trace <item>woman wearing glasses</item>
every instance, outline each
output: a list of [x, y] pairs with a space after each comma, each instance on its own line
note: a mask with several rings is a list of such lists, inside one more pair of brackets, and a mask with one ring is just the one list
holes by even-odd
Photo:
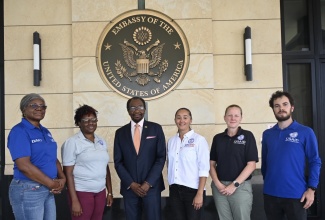
[[65, 184], [66, 180], [59, 161], [57, 159], [57, 144], [48, 130], [39, 123], [44, 118], [47, 107], [43, 98], [39, 94], [31, 93], [23, 97], [20, 103], [20, 108], [23, 117], [21, 122], [14, 126], [11, 130], [8, 137], [8, 146], [14, 165], [14, 177], [10, 185], [9, 192], [9, 197], [12, 207], [15, 219], [19, 220], [23, 219], [44, 220], [42, 219], [52, 220], [56, 220], [56, 211], [54, 195], [60, 193]]
[[[110, 207], [113, 202], [111, 179], [109, 167], [108, 164], [109, 158], [106, 141], [94, 133], [97, 128], [97, 111], [89, 105], [83, 105], [76, 110], [74, 118], [76, 127], [77, 125], [81, 130], [73, 136], [66, 140], [62, 146], [62, 160], [63, 168], [67, 178], [68, 195], [70, 208], [71, 212], [72, 220], [102, 220], [105, 204]], [[107, 188], [108, 193], [107, 198], [105, 188]]]

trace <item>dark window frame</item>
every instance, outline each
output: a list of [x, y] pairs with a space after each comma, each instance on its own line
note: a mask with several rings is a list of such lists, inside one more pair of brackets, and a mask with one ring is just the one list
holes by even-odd
[[[312, 59], [292, 59], [288, 60], [283, 60], [283, 85], [286, 90], [289, 88], [288, 81], [288, 72], [287, 70], [288, 64], [308, 64], [310, 65], [311, 79], [311, 84], [314, 85], [316, 84], [316, 78], [315, 74], [316, 70], [315, 61]], [[313, 118], [312, 122], [313, 126], [312, 128], [316, 131], [318, 130], [317, 109], [317, 98], [316, 100], [317, 95], [316, 86], [312, 86], [311, 90], [312, 94], [312, 108]]]
[[[281, 19], [281, 30], [282, 36], [281, 34], [282, 46], [282, 54], [285, 56], [291, 56], [295, 57], [295, 56], [299, 57], [303, 56], [305, 57], [314, 56], [312, 55], [316, 52], [314, 51], [315, 45], [314, 38], [312, 33], [314, 32], [313, 17], [313, 10], [312, 1], [308, 0], [306, 0], [308, 13], [309, 36], [310, 42], [310, 46], [309, 44], [310, 50], [308, 51], [286, 51], [285, 38], [285, 34], [284, 36], [285, 30], [285, 26], [284, 19]], [[281, 18], [284, 18], [284, 0], [281, 0]]]

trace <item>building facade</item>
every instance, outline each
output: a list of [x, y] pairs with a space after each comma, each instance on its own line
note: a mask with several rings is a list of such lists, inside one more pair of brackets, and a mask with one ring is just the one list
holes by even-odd
[[[11, 128], [22, 119], [18, 104], [24, 95], [32, 92], [41, 94], [46, 100], [48, 107], [46, 116], [42, 122], [52, 133], [59, 146], [58, 153], [60, 158], [60, 147], [64, 141], [79, 129], [74, 126], [73, 113], [79, 105], [86, 104], [93, 106], [99, 111], [97, 133], [107, 140], [115, 198], [121, 198], [119, 191], [119, 179], [115, 171], [113, 161], [113, 143], [115, 130], [130, 121], [126, 108], [127, 99], [105, 84], [99, 73], [96, 63], [97, 44], [101, 34], [110, 21], [126, 11], [138, 9], [140, 2], [145, 3], [145, 8], [161, 12], [174, 20], [183, 31], [189, 43], [190, 63], [185, 76], [181, 83], [165, 96], [147, 101], [147, 118], [162, 125], [167, 139], [175, 133], [174, 116], [176, 110], [181, 107], [188, 107], [193, 113], [193, 129], [207, 138], [210, 145], [215, 134], [221, 132], [226, 128], [223, 118], [225, 108], [231, 104], [239, 104], [243, 110], [242, 127], [253, 132], [257, 141], [260, 159], [262, 132], [276, 123], [272, 110], [268, 106], [268, 100], [273, 91], [286, 89], [292, 91], [299, 104], [299, 99], [304, 100], [297, 111], [296, 118], [314, 129], [318, 138], [321, 157], [325, 161], [325, 114], [323, 110], [325, 106], [325, 33], [325, 0], [304, 1], [300, 0], [235, 0], [231, 1], [215, 0], [158, 0], [146, 1], [127, 0], [95, 1], [77, 0], [35, 0], [31, 1], [3, 0], [3, 57], [1, 107], [1, 164], [3, 184], [12, 174], [13, 163], [6, 145], [6, 139]], [[36, 30], [41, 37], [42, 79], [39, 86], [33, 86], [33, 34]], [[247, 26], [251, 27], [253, 81], [245, 81], [244, 45], [243, 34]], [[325, 193], [317, 191], [317, 205], [309, 216], [316, 219], [325, 218], [324, 203]], [[2, 204], [6, 203], [6, 190], [1, 186]], [[297, 16], [302, 14], [305, 5], [307, 18], [297, 21]], [[308, 39], [301, 40], [298, 35], [307, 31]], [[207, 195], [211, 195], [210, 179], [207, 184]], [[323, 169], [320, 187], [325, 185]], [[168, 197], [168, 189], [162, 192], [163, 197]], [[164, 179], [167, 186], [166, 169], [164, 169]], [[300, 10], [289, 10], [293, 5]]]

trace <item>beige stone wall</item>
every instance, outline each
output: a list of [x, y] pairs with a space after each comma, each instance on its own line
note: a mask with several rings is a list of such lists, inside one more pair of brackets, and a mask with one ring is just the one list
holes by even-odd
[[[177, 131], [173, 121], [175, 111], [181, 107], [187, 107], [192, 110], [194, 130], [206, 137], [210, 145], [214, 135], [226, 129], [223, 119], [224, 110], [229, 104], [238, 103], [243, 109], [243, 128], [251, 130], [255, 135], [260, 152], [261, 135], [268, 125], [276, 122], [267, 104], [270, 94], [277, 89], [282, 89], [281, 49], [280, 34], [280, 0], [234, 0], [230, 1], [218, 0], [146, 0], [146, 8], [159, 11], [174, 19], [184, 31], [190, 45], [190, 65], [186, 76], [180, 85], [173, 91], [161, 98], [148, 102], [148, 119], [162, 124], [167, 139]], [[51, 130], [60, 147], [65, 140], [78, 130], [73, 123], [74, 110], [81, 104], [88, 104], [99, 110], [99, 119], [97, 133], [108, 141], [111, 160], [110, 166], [113, 179], [114, 195], [119, 196], [119, 180], [114, 169], [112, 149], [115, 130], [130, 121], [125, 107], [127, 99], [119, 95], [104, 84], [97, 70], [95, 53], [97, 42], [101, 33], [110, 20], [126, 11], [137, 8], [137, 0], [117, 0], [113, 1], [95, 0], [91, 1], [85, 0], [36, 0], [30, 1], [4, 0], [5, 44], [5, 126], [7, 135], [13, 125], [20, 121], [19, 102], [23, 95], [33, 92], [40, 93], [46, 100], [48, 108], [43, 124]], [[38, 31], [42, 40], [42, 57], [43, 79], [40, 87], [33, 87], [33, 50], [32, 37], [34, 31]], [[250, 26], [252, 30], [253, 72], [253, 81], [245, 82], [243, 48], [243, 34], [246, 26]], [[12, 163], [9, 152], [6, 150], [6, 174], [12, 174]], [[211, 194], [210, 179], [207, 184], [208, 195]], [[168, 196], [168, 190], [164, 190], [163, 196]], [[167, 182], [166, 169], [163, 174]]]

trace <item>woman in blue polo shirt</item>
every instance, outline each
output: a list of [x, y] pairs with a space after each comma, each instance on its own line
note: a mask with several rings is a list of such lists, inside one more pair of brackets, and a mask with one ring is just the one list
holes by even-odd
[[8, 138], [8, 146], [14, 165], [14, 177], [9, 188], [9, 197], [13, 212], [16, 220], [23, 220], [27, 219], [38, 220], [56, 220], [56, 209], [55, 205], [54, 194], [60, 193], [65, 184], [66, 180], [62, 170], [61, 165], [57, 158], [57, 144], [48, 130], [39, 123], [44, 118], [47, 107], [43, 98], [37, 94], [31, 93], [23, 97], [20, 103], [20, 109], [23, 116], [22, 121], [13, 127], [10, 132]]
[[256, 162], [258, 162], [258, 156], [255, 138], [251, 132], [243, 129], [239, 126], [242, 119], [242, 109], [237, 105], [231, 105], [226, 108], [224, 118], [228, 128], [225, 131], [214, 136], [211, 148], [210, 157], [210, 173], [212, 180], [211, 186], [214, 199], [220, 220], [234, 219], [239, 220], [249, 220], [252, 207], [253, 198], [251, 181], [252, 173], [256, 167]]

